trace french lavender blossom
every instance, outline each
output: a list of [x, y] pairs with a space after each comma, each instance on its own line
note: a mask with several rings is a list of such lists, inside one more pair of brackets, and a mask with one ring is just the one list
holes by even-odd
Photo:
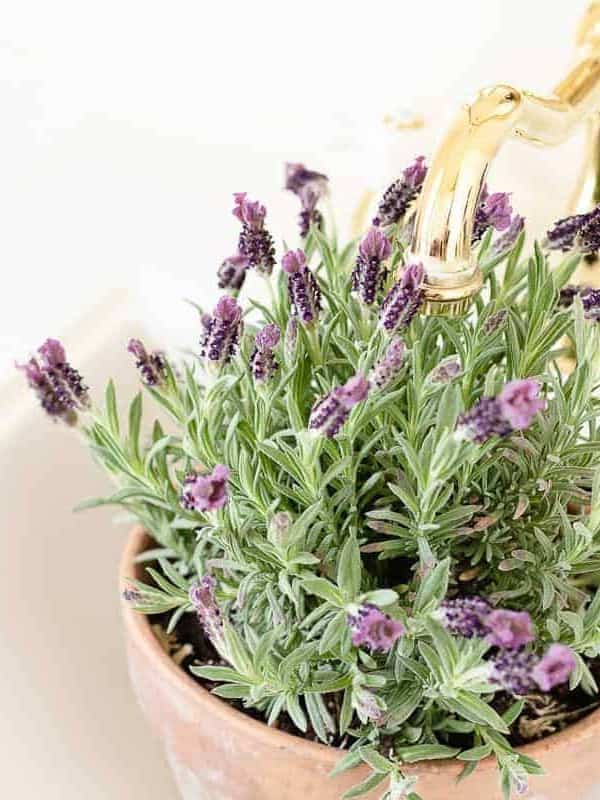
[[472, 236], [472, 245], [480, 241], [485, 232], [491, 227], [498, 231], [505, 231], [510, 228], [512, 219], [511, 220], [512, 208], [510, 202], [510, 194], [500, 192], [489, 194], [487, 186], [484, 186], [481, 193], [478, 207], [476, 212]]
[[263, 383], [269, 380], [275, 373], [279, 366], [273, 351], [280, 341], [281, 335], [279, 327], [273, 324], [268, 324], [262, 328], [256, 336], [255, 341], [255, 347], [250, 359], [251, 370], [254, 380], [258, 383]]
[[242, 316], [242, 309], [232, 296], [224, 295], [217, 303], [212, 315], [207, 319], [203, 319], [203, 326], [205, 331], [201, 346], [201, 355], [214, 364], [225, 364], [235, 353], [243, 327]]
[[88, 389], [78, 371], [71, 366], [67, 360], [64, 348], [58, 340], [49, 338], [38, 349], [38, 358], [33, 357], [25, 364], [16, 364], [17, 369], [23, 372], [28, 383], [38, 398], [42, 407], [51, 418], [64, 420], [67, 424], [75, 424], [77, 420], [77, 411], [89, 407]]
[[499, 651], [491, 660], [491, 668], [490, 677], [492, 681], [511, 694], [518, 696], [523, 696], [534, 690], [536, 685], [533, 676], [534, 671], [539, 660], [535, 654], [523, 649], [508, 649]]
[[542, 691], [547, 692], [557, 686], [566, 682], [575, 669], [577, 664], [575, 656], [573, 652], [569, 647], [559, 644], [554, 644], [549, 647], [546, 653], [535, 666], [532, 672], [533, 679]]
[[189, 598], [197, 614], [199, 620], [206, 635], [217, 649], [222, 649], [223, 641], [223, 619], [215, 597], [216, 580], [211, 575], [206, 575], [190, 587]]
[[396, 377], [400, 371], [404, 363], [405, 351], [405, 345], [402, 339], [398, 337], [394, 337], [388, 346], [384, 356], [380, 361], [376, 363], [369, 376], [369, 382], [380, 390], [386, 388]]
[[187, 510], [204, 512], [217, 510], [223, 508], [229, 500], [228, 483], [230, 472], [227, 466], [219, 463], [210, 474], [189, 473], [184, 479], [184, 485], [181, 497], [181, 504]]
[[508, 311], [505, 309], [501, 309], [493, 314], [485, 321], [483, 329], [485, 334], [489, 336], [495, 333], [504, 327], [508, 316]]
[[353, 407], [366, 399], [370, 388], [368, 380], [360, 373], [351, 378], [342, 386], [336, 388], [315, 404], [312, 409], [309, 420], [309, 429], [328, 438], [335, 437], [348, 418]]
[[561, 289], [559, 296], [558, 305], [564, 308], [568, 308], [572, 307], [575, 297], [580, 296], [584, 312], [584, 317], [589, 320], [595, 322], [600, 321], [600, 289], [596, 289], [592, 287], [568, 285]]
[[352, 642], [354, 646], [359, 647], [364, 646], [373, 651], [380, 651], [387, 652], [392, 648], [397, 640], [406, 632], [402, 623], [393, 619], [382, 611], [375, 604], [365, 603], [359, 607], [356, 613], [348, 615], [348, 623], [352, 633]]
[[458, 377], [462, 374], [462, 368], [460, 363], [456, 357], [450, 357], [440, 362], [432, 371], [431, 371], [427, 377], [430, 382], [438, 384], [448, 384]]
[[538, 397], [540, 386], [537, 381], [530, 379], [510, 381], [496, 398], [484, 397], [470, 410], [459, 417], [457, 427], [460, 432], [475, 443], [483, 443], [493, 436], [504, 437], [517, 430], [530, 427], [537, 413], [546, 407], [546, 401]]
[[409, 266], [405, 269], [401, 279], [392, 288], [386, 296], [382, 304], [380, 312], [380, 326], [389, 333], [399, 331], [408, 327], [421, 306], [423, 298], [423, 291], [421, 286], [425, 276], [422, 264], [415, 264]]
[[304, 239], [308, 234], [312, 224], [320, 230], [323, 224], [322, 214], [317, 208], [317, 204], [327, 192], [328, 184], [328, 177], [321, 173], [309, 169], [299, 163], [287, 163], [286, 168], [286, 179], [285, 188], [298, 196], [301, 202], [301, 211], [299, 217], [300, 236]]
[[388, 271], [383, 265], [391, 254], [392, 248], [388, 239], [378, 227], [371, 227], [360, 243], [358, 256], [352, 276], [352, 287], [365, 305], [372, 305], [375, 301], [378, 293], [384, 286], [387, 279]]
[[535, 632], [530, 615], [524, 611], [513, 611], [505, 609], [495, 609], [485, 618], [484, 623], [488, 632], [487, 639], [493, 645], [502, 649], [518, 649], [535, 640]]
[[586, 255], [592, 255], [600, 250], [600, 205], [588, 213], [575, 215], [559, 220], [546, 234], [546, 245], [551, 250], [567, 251], [574, 250]]
[[509, 423], [513, 429], [525, 429], [531, 425], [537, 413], [547, 407], [544, 399], [539, 397], [540, 385], [535, 379], [520, 379], [507, 383], [497, 398], [502, 415]]
[[443, 625], [450, 633], [467, 638], [483, 638], [489, 633], [484, 621], [492, 611], [491, 605], [483, 598], [478, 596], [468, 596], [444, 600], [440, 606], [439, 612]]
[[409, 207], [419, 194], [427, 173], [424, 156], [420, 156], [404, 170], [402, 176], [389, 186], [385, 192], [379, 205], [377, 215], [373, 221], [373, 225], [389, 226], [400, 222], [405, 215]]
[[493, 257], [509, 252], [514, 246], [525, 226], [525, 220], [522, 216], [515, 214], [511, 221], [509, 226], [501, 236], [497, 237], [490, 247], [490, 255]]
[[582, 290], [580, 294], [584, 312], [584, 317], [588, 320], [595, 322], [600, 322], [600, 289], [588, 288]]
[[322, 194], [326, 191], [329, 179], [325, 174], [309, 169], [304, 164], [288, 162], [285, 166], [285, 189], [297, 195], [298, 195], [308, 186], [314, 186], [319, 188]]
[[290, 303], [294, 313], [301, 321], [305, 325], [309, 326], [315, 323], [321, 311], [321, 291], [313, 274], [306, 263], [306, 256], [302, 249], [286, 252], [282, 260], [282, 267], [288, 276], [288, 291]]
[[566, 682], [576, 667], [576, 657], [571, 649], [561, 644], [552, 644], [541, 658], [525, 649], [501, 650], [492, 660], [491, 679], [513, 695], [524, 695], [538, 688], [544, 692], [548, 692], [557, 686]]
[[158, 351], [148, 352], [142, 342], [138, 339], [133, 338], [128, 341], [127, 351], [131, 353], [136, 359], [136, 367], [140, 374], [143, 383], [150, 387], [160, 386], [164, 383], [166, 376], [166, 362], [163, 354]]
[[266, 208], [257, 201], [250, 201], [247, 197], [247, 193], [234, 193], [235, 206], [232, 213], [242, 224], [242, 230], [240, 234], [238, 245], [238, 253], [247, 259], [248, 268], [256, 268], [261, 274], [270, 275], [275, 264], [275, 254], [272, 236], [264, 226], [266, 215]]
[[248, 258], [240, 253], [238, 253], [224, 260], [219, 269], [217, 274], [218, 278], [218, 286], [222, 289], [229, 289], [235, 291], [241, 290], [245, 281], [249, 263]]
[[504, 437], [513, 432], [512, 426], [502, 415], [497, 398], [483, 397], [471, 410], [460, 415], [457, 424], [457, 430], [467, 438], [478, 444], [482, 444], [493, 436]]

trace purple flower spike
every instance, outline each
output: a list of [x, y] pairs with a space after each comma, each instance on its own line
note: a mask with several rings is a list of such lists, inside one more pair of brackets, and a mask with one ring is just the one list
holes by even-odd
[[485, 322], [483, 330], [486, 335], [490, 336], [505, 327], [506, 322], [508, 318], [508, 312], [505, 308], [500, 310], [492, 314]]
[[457, 358], [451, 357], [440, 362], [428, 375], [428, 380], [437, 384], [448, 384], [462, 374], [462, 370], [461, 365]]
[[587, 255], [592, 255], [600, 250], [600, 205], [588, 213], [575, 215], [559, 220], [547, 233], [547, 247], [552, 250], [566, 251], [575, 250]]
[[164, 383], [166, 376], [166, 362], [163, 354], [158, 351], [148, 353], [142, 342], [138, 339], [133, 338], [129, 340], [127, 350], [136, 358], [136, 366], [140, 373], [141, 378], [144, 384], [150, 387], [155, 387]]
[[484, 397], [470, 410], [459, 417], [457, 427], [466, 437], [477, 443], [483, 443], [493, 436], [504, 437], [517, 430], [530, 427], [537, 413], [546, 407], [545, 400], [538, 397], [540, 386], [537, 381], [530, 379], [510, 381], [496, 398]]
[[534, 627], [530, 615], [526, 612], [519, 612], [502, 609], [495, 609], [485, 619], [485, 625], [488, 631], [488, 640], [492, 645], [504, 649], [518, 649], [531, 642], [535, 639]]
[[600, 289], [587, 288], [582, 290], [580, 294], [584, 312], [584, 317], [588, 320], [595, 322], [600, 322]]
[[505, 231], [511, 226], [511, 220], [512, 208], [510, 202], [510, 195], [506, 193], [499, 193], [489, 194], [487, 186], [484, 186], [481, 193], [478, 208], [476, 212], [472, 238], [472, 244], [476, 244], [482, 237], [487, 229], [491, 227], [498, 231]]
[[352, 275], [352, 285], [353, 291], [357, 292], [363, 303], [371, 306], [374, 302], [378, 293], [384, 286], [388, 275], [387, 269], [382, 268], [382, 263], [388, 259], [392, 250], [390, 242], [383, 232], [378, 227], [372, 227], [361, 241], [355, 268]]
[[364, 646], [373, 651], [389, 651], [398, 639], [406, 632], [402, 623], [393, 619], [379, 609], [376, 605], [367, 602], [358, 608], [357, 614], [348, 616], [348, 623], [352, 632], [352, 642], [354, 646], [359, 647]]
[[600, 322], [600, 289], [596, 289], [592, 287], [568, 285], [562, 288], [559, 295], [558, 305], [563, 308], [569, 308], [573, 306], [575, 297], [580, 296], [584, 312], [584, 316], [588, 321]]
[[490, 254], [495, 257], [508, 252], [513, 248], [519, 236], [524, 229], [525, 225], [525, 219], [516, 213], [509, 226], [502, 235], [497, 238], [493, 243], [490, 249]]
[[205, 633], [216, 648], [221, 649], [223, 642], [223, 619], [215, 597], [216, 580], [211, 576], [206, 575], [198, 582], [191, 585], [189, 592], [189, 598], [196, 611], [199, 620]]
[[492, 609], [489, 603], [484, 599], [478, 596], [468, 596], [443, 601], [440, 607], [441, 620], [443, 624], [450, 633], [467, 638], [483, 638], [487, 633], [485, 621]]
[[227, 504], [229, 498], [228, 491], [228, 482], [230, 471], [225, 465], [218, 464], [211, 474], [205, 475], [191, 473], [185, 477], [181, 503], [185, 509], [203, 512], [221, 509]]
[[274, 348], [278, 345], [281, 337], [280, 329], [275, 324], [267, 324], [256, 336], [256, 345], [250, 360], [252, 374], [256, 382], [263, 383], [269, 380], [275, 373], [278, 369], [279, 365], [273, 353]]
[[248, 267], [255, 268], [264, 275], [271, 275], [275, 263], [275, 258], [273, 240], [271, 234], [265, 229], [264, 224], [266, 213], [265, 207], [258, 202], [247, 200], [247, 193], [235, 193], [234, 197], [236, 205], [233, 210], [233, 214], [242, 224], [242, 230], [239, 237], [238, 248], [239, 255], [246, 257]]
[[203, 322], [205, 332], [202, 342], [201, 355], [211, 362], [217, 364], [225, 364], [235, 353], [243, 327], [242, 316], [242, 309], [232, 297], [225, 295], [218, 302], [209, 320]]
[[262, 350], [273, 350], [279, 343], [281, 336], [280, 328], [274, 324], [266, 324], [256, 336], [256, 346]]
[[285, 168], [285, 189], [299, 196], [302, 191], [308, 186], [316, 187], [323, 195], [327, 189], [328, 177], [321, 173], [309, 169], [300, 163], [286, 163]]
[[401, 177], [388, 187], [378, 207], [377, 217], [373, 221], [373, 225], [391, 226], [398, 223], [402, 220], [411, 204], [419, 194], [427, 173], [424, 156], [420, 156], [408, 167], [404, 171]]
[[530, 379], [510, 381], [497, 397], [501, 413], [514, 430], [524, 429], [530, 426], [538, 412], [546, 408], [546, 401], [539, 397], [540, 385], [537, 381]]
[[321, 291], [313, 274], [306, 264], [306, 259], [304, 251], [300, 249], [293, 251], [288, 251], [282, 258], [282, 268], [288, 275], [288, 293], [293, 312], [301, 320], [303, 324], [309, 326], [315, 323], [321, 310]]
[[243, 255], [238, 253], [224, 260], [218, 271], [218, 286], [222, 289], [230, 289], [235, 291], [239, 291], [245, 282], [247, 270], [249, 265], [248, 259]]
[[386, 351], [384, 358], [379, 361], [373, 369], [369, 377], [370, 382], [380, 390], [386, 388], [396, 377], [402, 368], [404, 363], [405, 349], [405, 344], [399, 337], [395, 337], [391, 341]]
[[383, 301], [380, 312], [380, 326], [389, 333], [399, 331], [408, 327], [420, 308], [423, 298], [423, 291], [421, 287], [425, 274], [421, 264], [407, 266], [400, 281], [394, 285]]
[[307, 169], [302, 163], [287, 163], [286, 168], [286, 181], [285, 188], [298, 196], [301, 202], [301, 211], [299, 217], [300, 234], [303, 239], [308, 235], [311, 225], [321, 229], [323, 224], [323, 218], [317, 207], [318, 202], [327, 193], [328, 179], [324, 174]]
[[534, 654], [522, 649], [501, 650], [498, 655], [491, 660], [491, 672], [490, 677], [493, 682], [498, 684], [504, 690], [516, 696], [522, 696], [531, 692], [535, 687], [533, 675], [540, 659]]
[[532, 674], [533, 679], [542, 691], [547, 692], [551, 690], [555, 687], [566, 682], [577, 665], [576, 657], [571, 649], [566, 646], [559, 644], [553, 644], [534, 668]]
[[89, 407], [88, 389], [78, 371], [68, 363], [64, 348], [58, 340], [48, 338], [38, 350], [40, 359], [32, 358], [25, 364], [15, 366], [23, 372], [29, 385], [34, 391], [46, 413], [55, 419], [61, 418], [68, 424], [75, 424], [77, 420], [77, 411]]
[[504, 417], [497, 399], [484, 396], [471, 410], [459, 416], [457, 426], [459, 430], [469, 439], [475, 443], [482, 444], [493, 436], [504, 437], [510, 434], [514, 429]]
[[370, 387], [368, 380], [362, 374], [357, 374], [348, 380], [345, 385], [338, 390], [338, 396], [343, 405], [347, 408], [350, 409], [360, 402], [364, 401], [368, 395]]
[[309, 418], [309, 429], [329, 438], [335, 437], [348, 418], [352, 407], [365, 400], [369, 392], [370, 386], [366, 378], [359, 374], [350, 379], [344, 386], [335, 389], [314, 405]]
[[258, 201], [250, 201], [247, 197], [247, 192], [234, 193], [235, 206], [232, 212], [235, 217], [243, 224], [255, 231], [262, 230], [266, 216], [266, 208]]

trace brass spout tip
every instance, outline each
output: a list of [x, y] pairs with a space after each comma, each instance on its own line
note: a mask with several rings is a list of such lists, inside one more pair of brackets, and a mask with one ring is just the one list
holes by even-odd
[[464, 316], [469, 310], [471, 306], [473, 298], [471, 295], [463, 298], [451, 300], [445, 300], [441, 298], [431, 298], [426, 295], [421, 309], [421, 313], [427, 316], [434, 316], [457, 317]]
[[442, 316], [458, 317], [467, 313], [474, 299], [481, 289], [483, 284], [482, 272], [477, 268], [468, 277], [463, 274], [460, 278], [456, 275], [454, 280], [445, 275], [442, 279], [442, 284], [435, 285], [433, 276], [428, 273], [423, 288], [425, 297], [421, 312], [429, 316]]
[[406, 263], [422, 263], [425, 275], [422, 287], [424, 298], [420, 313], [430, 316], [451, 316], [455, 317], [464, 315], [483, 286], [483, 276], [481, 270], [473, 260], [458, 260], [451, 262], [445, 262], [438, 257], [432, 256], [420, 258], [416, 254], [408, 252]]

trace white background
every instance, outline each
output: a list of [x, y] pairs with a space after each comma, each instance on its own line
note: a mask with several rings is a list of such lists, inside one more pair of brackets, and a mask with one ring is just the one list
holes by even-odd
[[[132, 701], [123, 661], [114, 573], [124, 531], [112, 528], [106, 512], [74, 517], [69, 510], [82, 496], [103, 492], [105, 485], [71, 433], [44, 420], [11, 366], [48, 335], [64, 337], [75, 363], [98, 391], [113, 372], [128, 395], [137, 379], [123, 346], [129, 336], [142, 332], [160, 346], [195, 346], [199, 335], [196, 316], [181, 300], [187, 296], [207, 305], [216, 298], [215, 269], [234, 250], [238, 225], [230, 215], [232, 191], [247, 190], [268, 204], [270, 226], [279, 239], [295, 235], [296, 199], [281, 192], [284, 160], [301, 160], [331, 175], [334, 202], [344, 226], [365, 189], [383, 189], [417, 153], [429, 153], [449, 116], [482, 85], [502, 81], [545, 93], [564, 72], [573, 53], [574, 28], [585, 3], [541, 0], [370, 2], [161, 2], [126, 0], [6, 0], [0, 7], [0, 488], [0, 673], [0, 794], [26, 800], [166, 800], [174, 795], [166, 769]], [[493, 188], [514, 191], [514, 204], [540, 230], [562, 213], [579, 163], [580, 140], [555, 152], [537, 151], [517, 143], [506, 148], [493, 175]], [[381, 116], [397, 107], [425, 115], [426, 127], [417, 133], [386, 133]]]

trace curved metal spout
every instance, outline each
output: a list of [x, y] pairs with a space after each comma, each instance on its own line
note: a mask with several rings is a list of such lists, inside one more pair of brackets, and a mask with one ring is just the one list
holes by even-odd
[[482, 276], [472, 254], [471, 239], [479, 197], [490, 165], [503, 143], [512, 135], [536, 145], [556, 145], [569, 138], [578, 124], [590, 116], [590, 150], [575, 201], [576, 207], [589, 209], [600, 192], [600, 4], [599, 0], [590, 5], [578, 33], [579, 60], [550, 97], [540, 97], [504, 84], [484, 89], [473, 103], [461, 109], [434, 156], [418, 203], [415, 226], [409, 254], [410, 259], [423, 262], [427, 276], [425, 286], [425, 313], [455, 315], [464, 313], [481, 287]]

